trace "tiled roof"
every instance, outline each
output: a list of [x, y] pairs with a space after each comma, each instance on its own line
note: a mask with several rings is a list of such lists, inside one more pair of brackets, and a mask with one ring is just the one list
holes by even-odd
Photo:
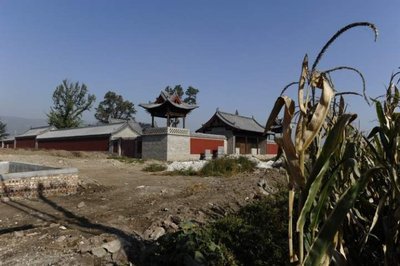
[[52, 129], [53, 129], [53, 127], [47, 126], [42, 126], [44, 127], [40, 127], [32, 128], [23, 133], [23, 134], [16, 136], [16, 138], [32, 137], [40, 135]]
[[182, 101], [180, 104], [175, 102], [173, 99], [173, 98], [177, 96], [175, 94], [171, 95], [168, 95], [166, 92], [162, 91], [161, 91], [160, 95], [164, 101], [165, 102], [157, 103], [142, 103], [138, 105], [146, 109], [152, 109], [160, 106], [168, 102], [174, 106], [178, 108], [180, 108], [188, 110], [192, 110], [199, 107], [197, 105], [189, 104], [186, 103]]
[[127, 125], [127, 123], [116, 123], [114, 124], [109, 124], [97, 126], [93, 126], [78, 128], [68, 129], [56, 130], [50, 131], [38, 136], [37, 139], [65, 138], [83, 136], [91, 136], [110, 135], [117, 132]]
[[229, 113], [218, 111], [217, 111], [215, 115], [221, 119], [224, 122], [234, 128], [247, 131], [262, 133], [264, 133], [264, 127], [259, 124], [253, 117], [247, 117]]

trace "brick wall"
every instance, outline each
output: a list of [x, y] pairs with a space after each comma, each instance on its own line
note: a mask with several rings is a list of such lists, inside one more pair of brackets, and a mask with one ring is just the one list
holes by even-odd
[[16, 148], [24, 148], [28, 149], [31, 148], [31, 149], [35, 148], [35, 144], [36, 138], [34, 137], [31, 137], [27, 138], [20, 138], [22, 139], [16, 138]]
[[275, 143], [271, 142], [267, 142], [266, 145], [266, 154], [275, 155], [277, 154], [278, 150], [278, 145]]
[[40, 176], [27, 178], [23, 178], [7, 179], [1, 182], [0, 183], [0, 197], [17, 198], [31, 198], [38, 197], [40, 194], [45, 196], [58, 195], [65, 195], [72, 194], [76, 193], [78, 185], [78, 174], [73, 173], [69, 174], [64, 174]]
[[61, 139], [38, 139], [38, 149], [53, 149], [57, 150], [78, 151], [109, 151], [109, 136], [102, 136], [100, 137], [81, 138]]
[[207, 148], [208, 150], [214, 151], [218, 150], [219, 145], [220, 146], [224, 146], [224, 140], [218, 139], [206, 139], [191, 137], [190, 140], [190, 154], [203, 154]]

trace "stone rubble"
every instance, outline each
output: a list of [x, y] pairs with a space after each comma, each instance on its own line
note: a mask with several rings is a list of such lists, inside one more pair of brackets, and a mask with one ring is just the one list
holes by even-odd
[[[207, 162], [207, 160], [201, 160], [197, 161], [175, 161], [169, 164], [166, 171], [181, 171], [188, 170], [190, 169], [194, 171], [198, 171], [202, 169]], [[261, 169], [270, 169], [274, 167], [280, 166], [272, 160], [267, 161], [263, 161], [259, 159], [254, 156], [247, 156], [251, 162], [252, 161], [256, 163], [256, 168]], [[229, 155], [230, 158], [237, 158], [241, 155]]]

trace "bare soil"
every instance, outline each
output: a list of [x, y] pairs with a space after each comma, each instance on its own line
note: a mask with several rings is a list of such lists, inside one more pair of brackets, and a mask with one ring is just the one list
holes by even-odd
[[[257, 184], [262, 177], [273, 187], [284, 179], [277, 169], [269, 169], [227, 178], [219, 177], [173, 176], [160, 173], [149, 173], [141, 170], [151, 161], [127, 163], [108, 158], [106, 154], [77, 152], [50, 151], [8, 150], [2, 149], [0, 153], [0, 160], [9, 161], [19, 161], [58, 167], [78, 167], [81, 184], [77, 194], [67, 196], [43, 197], [35, 199], [7, 200], [0, 202], [0, 265], [130, 265], [140, 265], [140, 256], [147, 242], [146, 230], [164, 227], [168, 233], [178, 229], [166, 226], [166, 221], [177, 223], [187, 221], [202, 224], [236, 210], [262, 195], [262, 191]], [[119, 252], [98, 257], [92, 249], [114, 239], [121, 241], [123, 248]]]

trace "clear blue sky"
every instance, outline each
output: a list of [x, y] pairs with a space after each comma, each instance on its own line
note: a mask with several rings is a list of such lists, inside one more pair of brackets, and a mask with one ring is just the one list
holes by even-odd
[[[64, 79], [83, 82], [88, 85], [90, 92], [97, 96], [96, 107], [108, 90], [113, 90], [134, 103], [137, 108], [137, 121], [150, 121], [150, 117], [137, 104], [152, 100], [168, 85], [194, 86], [200, 90], [198, 97], [200, 107], [188, 117], [189, 128], [196, 129], [214, 113], [217, 107], [228, 112], [238, 110], [241, 115], [253, 116], [263, 124], [281, 88], [287, 83], [298, 80], [302, 58], [308, 52], [311, 62], [325, 42], [341, 27], [354, 21], [369, 21], [375, 23], [380, 30], [377, 42], [373, 42], [373, 33], [366, 28], [357, 28], [345, 34], [330, 48], [320, 65], [320, 70], [340, 65], [348, 65], [360, 69], [366, 76], [368, 95], [375, 96], [382, 94], [391, 72], [400, 66], [400, 38], [399, 1], [217, 1], [213, 0], [191, 1], [184, 0], [134, 1], [44, 1], [38, 0], [32, 1], [2, 0], [0, 4], [0, 115], [34, 118], [44, 118], [52, 104], [51, 97], [55, 87]], [[342, 72], [333, 76], [338, 91], [361, 90], [361, 83], [358, 77], [350, 72]], [[364, 104], [361, 98], [349, 97], [350, 110], [361, 113], [362, 127], [369, 128], [374, 116], [371, 108]], [[85, 120], [94, 121], [93, 111], [84, 115]]]

